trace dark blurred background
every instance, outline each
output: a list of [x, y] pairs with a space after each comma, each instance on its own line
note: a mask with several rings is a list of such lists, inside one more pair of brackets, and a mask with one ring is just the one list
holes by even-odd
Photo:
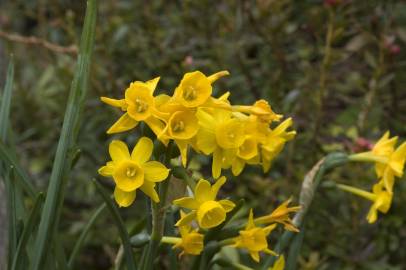
[[[154, 0], [150, 1], [104, 0], [99, 2], [99, 15], [93, 59], [90, 89], [79, 139], [82, 153], [69, 182], [60, 231], [68, 253], [92, 213], [101, 202], [89, 180], [97, 176], [97, 170], [107, 159], [107, 146], [111, 137], [104, 133], [121, 113], [99, 102], [99, 96], [121, 97], [129, 82], [161, 76], [158, 93], [172, 92], [184, 73], [197, 69], [209, 74], [225, 69], [232, 74], [215, 83], [215, 96], [230, 90], [232, 103], [249, 104], [260, 98], [268, 100], [276, 112], [293, 117], [298, 134], [277, 159], [269, 173], [263, 174], [259, 168], [247, 168], [241, 176], [233, 177], [228, 173], [230, 181], [224, 189], [224, 196], [246, 199], [259, 215], [266, 213], [293, 194], [296, 201], [303, 176], [322, 156], [332, 151], [358, 152], [366, 150], [386, 129], [404, 139], [406, 135], [406, 4], [402, 1], [354, 0], [276, 0], [174, 1]], [[59, 134], [69, 89], [75, 67], [78, 43], [86, 4], [84, 0], [1, 0], [0, 8], [0, 86], [3, 86], [10, 54], [14, 55], [16, 68], [11, 120], [20, 160], [39, 187], [46, 188]], [[364, 218], [371, 204], [333, 188], [334, 181], [369, 188], [376, 179], [371, 165], [349, 165], [328, 175], [319, 190], [306, 225], [306, 232], [300, 260], [300, 269], [406, 269], [406, 253], [406, 186], [404, 180], [397, 183], [392, 209], [375, 224], [369, 225]], [[80, 269], [112, 269], [119, 242], [111, 218], [105, 213], [97, 222], [79, 259]], [[145, 214], [144, 201], [138, 201], [122, 212], [129, 227]], [[207, 178], [210, 174], [210, 163], [208, 159], [196, 156], [191, 166]], [[117, 136], [134, 145], [138, 133], [133, 131]]]

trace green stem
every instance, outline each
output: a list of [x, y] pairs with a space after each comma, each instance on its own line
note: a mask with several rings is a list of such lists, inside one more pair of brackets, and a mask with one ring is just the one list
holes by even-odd
[[161, 239], [161, 243], [172, 244], [176, 244], [180, 242], [181, 240], [181, 238], [177, 237], [163, 236]]
[[68, 269], [73, 269], [75, 260], [78, 254], [81, 249], [86, 238], [86, 237], [95, 223], [97, 219], [106, 208], [106, 204], [104, 202], [95, 212], [92, 216], [89, 221], [86, 225], [77, 241], [76, 242], [68, 262]]
[[[166, 214], [166, 210], [165, 206], [167, 198], [168, 191], [170, 179], [172, 175], [172, 172], [170, 172], [166, 180], [159, 184], [158, 188], [160, 201], [159, 203], [152, 202], [151, 208], [152, 212], [152, 230], [151, 235], [150, 242], [147, 248], [147, 252], [146, 257], [144, 262], [143, 260], [143, 265], [142, 269], [149, 270], [153, 269], [153, 261], [156, 257], [159, 245], [163, 236], [164, 231]], [[170, 160], [172, 152], [172, 148], [175, 146], [171, 142], [165, 155], [165, 164], [167, 167], [170, 163]]]

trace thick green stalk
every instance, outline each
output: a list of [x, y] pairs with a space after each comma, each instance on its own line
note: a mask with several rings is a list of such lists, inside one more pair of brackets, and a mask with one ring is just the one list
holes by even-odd
[[[145, 260], [142, 261], [142, 270], [153, 270], [153, 262], [156, 257], [159, 245], [163, 236], [165, 226], [166, 214], [166, 202], [168, 193], [169, 183], [173, 172], [170, 172], [166, 180], [158, 185], [160, 202], [159, 203], [151, 202], [152, 218], [152, 229], [150, 241], [147, 248]], [[169, 166], [173, 148], [175, 144], [170, 143], [165, 154], [165, 160], [164, 162], [166, 166]]]
[[32, 269], [37, 270], [41, 269], [47, 253], [49, 243], [53, 241], [53, 234], [48, 232], [53, 232], [57, 224], [59, 208], [62, 204], [66, 182], [67, 176], [70, 169], [76, 142], [80, 121], [88, 86], [91, 58], [94, 41], [97, 10], [97, 0], [89, 0], [87, 6], [76, 70], [71, 88], [62, 129], [57, 149], [50, 179], [48, 189], [39, 227], [38, 234], [35, 244], [36, 248], [34, 255]]

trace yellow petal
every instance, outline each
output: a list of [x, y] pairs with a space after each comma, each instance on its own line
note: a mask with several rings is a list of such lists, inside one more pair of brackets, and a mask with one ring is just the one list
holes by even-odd
[[214, 151], [213, 155], [212, 168], [212, 175], [215, 179], [221, 176], [221, 172], [223, 157], [222, 150], [219, 148], [218, 148]]
[[216, 138], [215, 133], [212, 132], [206, 129], [201, 128], [198, 132], [196, 136], [196, 146], [200, 152], [201, 150], [205, 155], [209, 155], [214, 152], [217, 146]]
[[240, 158], [235, 158], [232, 164], [232, 172], [234, 176], [238, 176], [243, 170], [245, 166], [245, 161]]
[[122, 132], [127, 131], [137, 126], [138, 122], [129, 116], [128, 113], [124, 113], [107, 131], [107, 134], [111, 134], [118, 133]]
[[100, 97], [101, 101], [107, 104], [112, 106], [121, 108], [124, 112], [126, 110], [127, 106], [125, 99], [119, 99], [121, 100], [115, 99], [114, 99], [106, 97]]
[[129, 151], [127, 145], [123, 142], [119, 140], [114, 140], [110, 143], [109, 148], [109, 152], [110, 156], [113, 161], [120, 161], [128, 159], [130, 159], [130, 156]]
[[255, 251], [250, 251], [250, 255], [254, 261], [259, 262], [260, 260], [259, 256], [259, 252]]
[[160, 79], [160, 77], [157, 77], [151, 80], [146, 81], [145, 83], [150, 90], [151, 90], [151, 94], [153, 94]]
[[233, 210], [235, 206], [235, 205], [232, 201], [224, 199], [225, 200], [220, 200], [218, 201], [225, 210], [227, 212], [229, 212]]
[[187, 225], [191, 222], [196, 218], [196, 211], [194, 210], [190, 212], [179, 220], [177, 222], [175, 225], [176, 226], [183, 226]]
[[117, 187], [116, 187], [114, 191], [114, 197], [117, 203], [120, 207], [127, 207], [131, 205], [135, 199], [136, 195], [136, 191], [128, 192], [123, 191]]
[[279, 256], [278, 260], [275, 262], [273, 266], [270, 270], [284, 270], [285, 266], [285, 260], [284, 255], [280, 255], [282, 256]]
[[253, 216], [253, 211], [251, 208], [250, 211], [247, 224], [245, 228], [245, 230], [249, 230], [250, 229], [255, 228], [255, 226]]
[[218, 192], [220, 188], [224, 185], [226, 181], [226, 177], [223, 176], [216, 180], [216, 182], [212, 185], [211, 190], [211, 198], [209, 199], [214, 200], [217, 196]]
[[149, 160], [151, 156], [153, 149], [153, 144], [152, 140], [146, 137], [141, 137], [138, 141], [131, 154], [131, 158], [138, 163], [141, 164]]
[[181, 155], [182, 163], [183, 167], [186, 167], [187, 163], [187, 159], [188, 145], [188, 141], [184, 140], [175, 140], [175, 142], [179, 149]]
[[184, 208], [191, 209], [197, 209], [199, 206], [199, 204], [194, 198], [190, 197], [182, 197], [184, 198], [177, 199], [173, 201], [173, 204], [177, 205]]
[[227, 70], [223, 70], [223, 71], [218, 72], [209, 76], [208, 79], [211, 82], [209, 83], [213, 83], [220, 78], [226, 76], [230, 74]]
[[101, 175], [107, 177], [111, 177], [113, 175], [114, 171], [114, 167], [113, 162], [107, 162], [107, 164], [99, 169], [98, 172]]
[[167, 168], [161, 163], [157, 161], [150, 161], [143, 164], [142, 167], [144, 170], [145, 180], [153, 182], [159, 182], [165, 180], [168, 176], [170, 170]]
[[160, 202], [159, 197], [155, 189], [155, 183], [147, 181], [144, 181], [144, 184], [140, 187], [141, 191], [142, 191], [156, 203]]
[[209, 200], [212, 200], [211, 191], [211, 187], [210, 183], [206, 180], [202, 179], [200, 179], [195, 188], [195, 194], [194, 192], [195, 198], [199, 203], [202, 203]]

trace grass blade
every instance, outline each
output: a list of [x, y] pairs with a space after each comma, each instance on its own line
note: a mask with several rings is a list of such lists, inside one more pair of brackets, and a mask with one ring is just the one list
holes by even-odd
[[12, 57], [11, 56], [10, 62], [8, 66], [6, 81], [3, 94], [2, 97], [0, 111], [0, 138], [2, 142], [6, 143], [7, 132], [8, 130], [9, 124], [9, 120], [11, 101], [13, 84], [14, 78], [14, 62]]
[[33, 208], [26, 223], [16, 250], [13, 261], [12, 265], [11, 270], [15, 270], [19, 269], [23, 270], [25, 266], [20, 264], [23, 260], [24, 251], [28, 241], [30, 237], [33, 233], [34, 227], [39, 216], [40, 210], [44, 196], [41, 192], [37, 197], [34, 204]]
[[70, 92], [64, 120], [52, 170], [45, 202], [42, 214], [35, 246], [36, 250], [33, 261], [33, 270], [39, 270], [45, 258], [47, 247], [47, 243], [52, 243], [52, 232], [57, 225], [59, 209], [62, 205], [64, 194], [64, 188], [66, 184], [67, 175], [71, 165], [74, 151], [74, 144], [76, 140], [79, 128], [81, 112], [82, 111], [88, 87], [89, 76], [91, 57], [93, 49], [97, 12], [97, 0], [88, 0], [84, 25], [76, 69]]
[[127, 270], [133, 270], [137, 269], [134, 258], [130, 241], [129, 235], [126, 229], [123, 221], [120, 215], [117, 207], [112, 201], [109, 196], [101, 185], [95, 180], [93, 181], [99, 193], [102, 197], [106, 204], [109, 211], [114, 219], [120, 235], [124, 249], [127, 265]]
[[6, 147], [4, 143], [0, 142], [0, 157], [3, 161], [7, 167], [13, 167], [16, 174], [18, 180], [20, 180], [21, 185], [28, 194], [32, 199], [35, 199], [36, 193], [35, 189], [27, 174], [22, 168], [12, 154], [12, 150], [7, 147]]
[[17, 248], [17, 214], [15, 194], [15, 190], [11, 181], [12, 178], [10, 177], [13, 169], [7, 169], [4, 176], [7, 198], [8, 232], [8, 266], [10, 266], [16, 250]]
[[90, 230], [100, 215], [102, 214], [106, 207], [106, 203], [103, 203], [93, 214], [83, 230], [81, 234], [76, 242], [68, 262], [68, 269], [73, 269], [75, 260], [84, 243], [85, 240]]

